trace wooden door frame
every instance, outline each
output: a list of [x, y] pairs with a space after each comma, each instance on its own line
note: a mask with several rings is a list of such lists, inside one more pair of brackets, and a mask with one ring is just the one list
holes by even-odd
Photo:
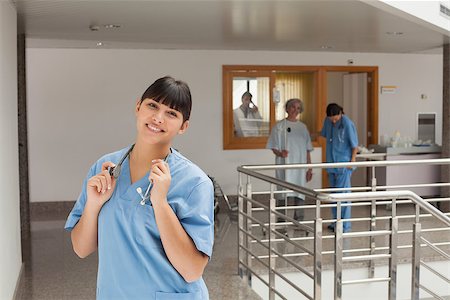
[[[367, 73], [368, 82], [367, 85], [367, 130], [366, 134], [367, 138], [367, 144], [378, 144], [378, 114], [379, 110], [378, 101], [378, 66], [328, 66], [324, 67], [320, 82], [321, 86], [320, 101], [321, 108], [319, 111], [319, 120], [323, 120], [326, 116], [327, 96], [327, 72], [338, 72], [361, 73]], [[322, 161], [326, 161], [326, 142], [324, 138], [319, 139], [319, 143], [322, 149]], [[323, 169], [322, 176], [322, 186], [325, 187], [327, 182], [327, 172]], [[369, 137], [367, 131], [371, 133]], [[322, 124], [321, 125], [316, 128], [321, 128]]]

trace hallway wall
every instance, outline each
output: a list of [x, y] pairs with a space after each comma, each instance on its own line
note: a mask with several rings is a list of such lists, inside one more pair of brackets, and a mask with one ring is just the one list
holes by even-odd
[[[76, 200], [82, 181], [91, 164], [103, 154], [126, 146], [134, 140], [135, 127], [133, 110], [135, 103], [149, 84], [159, 77], [169, 75], [184, 80], [190, 85], [194, 101], [190, 127], [185, 135], [178, 137], [174, 146], [216, 179], [227, 194], [236, 194], [237, 175], [236, 166], [244, 164], [265, 164], [275, 162], [270, 150], [222, 150], [222, 64], [285, 65], [346, 65], [348, 59], [353, 59], [356, 65], [379, 66], [379, 85], [397, 85], [396, 94], [379, 94], [379, 135], [392, 134], [398, 129], [402, 135], [415, 137], [416, 131], [415, 125], [418, 111], [437, 111], [437, 127], [438, 144], [442, 133], [441, 119], [442, 95], [442, 55], [418, 54], [339, 53], [317, 52], [226, 51], [186, 50], [49, 49], [30, 47], [27, 51], [27, 68], [29, 135], [30, 198], [32, 202]], [[315, 162], [321, 159], [318, 151], [314, 151]], [[420, 100], [420, 94], [427, 94], [428, 100]]]
[[0, 1], [0, 116], [0, 189], [1, 193], [0, 204], [0, 264], [1, 268], [0, 277], [0, 299], [12, 299], [21, 266], [20, 222], [19, 205], [19, 184], [18, 161], [17, 90], [17, 37], [16, 20], [17, 16], [15, 8], [10, 1]]

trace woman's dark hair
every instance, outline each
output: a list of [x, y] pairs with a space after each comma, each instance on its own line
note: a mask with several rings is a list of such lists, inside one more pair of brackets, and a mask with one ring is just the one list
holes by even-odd
[[326, 111], [327, 117], [335, 116], [341, 114], [341, 113], [344, 114], [343, 108], [337, 104], [335, 103], [331, 103], [327, 106]]
[[245, 96], [250, 96], [248, 97], [252, 98], [252, 94], [250, 92], [246, 91], [246, 93], [245, 91], [241, 97], [242, 100]]
[[141, 103], [146, 99], [151, 99], [159, 103], [161, 103], [169, 107], [182, 113], [183, 117], [183, 122], [189, 120], [192, 106], [192, 100], [190, 90], [188, 86], [185, 82], [175, 79], [169, 76], [165, 76], [156, 80], [153, 84], [149, 86], [142, 96], [141, 99]]

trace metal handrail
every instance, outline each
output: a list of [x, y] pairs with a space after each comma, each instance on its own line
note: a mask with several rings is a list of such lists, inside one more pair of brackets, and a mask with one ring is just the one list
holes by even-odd
[[[395, 198], [405, 198], [411, 200], [425, 210], [438, 218], [442, 222], [449, 226], [450, 226], [450, 218], [413, 192], [407, 190], [393, 191], [364, 192], [354, 193], [342, 193], [328, 194], [317, 192], [313, 190], [284, 181], [269, 175], [262, 174], [246, 168], [247, 166], [237, 167], [238, 171], [251, 176], [289, 189], [296, 192], [312, 197], [321, 201], [330, 203], [334, 202], [355, 201], [380, 200], [385, 200]], [[443, 160], [450, 163], [450, 159], [439, 159], [439, 161]], [[336, 164], [325, 164], [328, 165], [338, 165]]]
[[[400, 165], [435, 165], [450, 164], [450, 158], [446, 159], [409, 160], [395, 161], [376, 161], [345, 163], [326, 163], [304, 164], [274, 165], [247, 165], [238, 167], [239, 177], [239, 208], [246, 208], [247, 214], [240, 210], [240, 215], [245, 218], [246, 227], [239, 230], [242, 234], [247, 235], [246, 242], [249, 246], [254, 242], [248, 236], [255, 238], [251, 231], [254, 226], [269, 227], [269, 240], [258, 239], [257, 243], [269, 243], [269, 255], [262, 255], [254, 256], [257, 260], [292, 257], [297, 256], [314, 256], [314, 295], [320, 299], [321, 279], [321, 255], [335, 254], [335, 299], [342, 299], [342, 284], [384, 281], [389, 281], [389, 299], [395, 299], [396, 280], [392, 276], [396, 274], [397, 254], [391, 250], [412, 248], [413, 286], [411, 293], [411, 298], [418, 299], [417, 288], [428, 289], [420, 284], [417, 265], [417, 260], [420, 265], [420, 248], [426, 246], [434, 250], [439, 243], [434, 243], [430, 245], [420, 243], [421, 233], [431, 231], [427, 229], [422, 230], [419, 220], [422, 216], [431, 216], [438, 220], [446, 226], [445, 230], [450, 229], [450, 217], [442, 212], [413, 192], [408, 190], [401, 190], [375, 191], [382, 188], [407, 188], [448, 186], [450, 183], [441, 183], [389, 186], [377, 186], [373, 182], [369, 192], [327, 194], [320, 190], [314, 190], [287, 182], [272, 176], [260, 173], [260, 171], [283, 169], [314, 168], [380, 167]], [[285, 240], [291, 242], [283, 236], [281, 240], [273, 237], [281, 235], [272, 228], [280, 223], [271, 221], [267, 224], [252, 217], [252, 211], [268, 211], [271, 218], [282, 215], [273, 208], [274, 195], [288, 192], [286, 190], [274, 192], [273, 185], [302, 194], [316, 201], [316, 205], [308, 205], [308, 207], [316, 210], [315, 221], [310, 222], [315, 225], [312, 237], [297, 238], [301, 240], [313, 240], [315, 250], [299, 253], [282, 254], [272, 248], [271, 243]], [[320, 215], [320, 208], [335, 206], [339, 207], [346, 205], [364, 205], [363, 200], [373, 207], [380, 204], [393, 203], [392, 215], [381, 217], [373, 215], [369, 218], [361, 218], [357, 221], [375, 221], [382, 218], [391, 222], [392, 230], [376, 230], [371, 226], [370, 232], [352, 233], [342, 233], [342, 222], [347, 220], [342, 219], [334, 220], [321, 220]], [[342, 262], [359, 261], [372, 261], [378, 259], [389, 259], [390, 271], [389, 277], [347, 281], [342, 281]], [[412, 230], [398, 231], [398, 219], [405, 219], [405, 216], [396, 216], [396, 205], [411, 202], [415, 205], [416, 214], [407, 217], [415, 218], [414, 227], [412, 231], [413, 239], [412, 245], [397, 245], [398, 235]], [[356, 237], [368, 237], [372, 238], [381, 235], [391, 235], [390, 247], [376, 247], [374, 243], [370, 248], [346, 250], [342, 248], [343, 238]], [[271, 184], [271, 192], [253, 192], [250, 178], [255, 178]], [[260, 204], [257, 210], [251, 206], [257, 202], [251, 197], [255, 194], [270, 194], [271, 198], [270, 206]], [[326, 235], [322, 237], [322, 223], [336, 222], [336, 237]], [[322, 251], [321, 241], [317, 244], [317, 238], [324, 239], [335, 238], [335, 251]], [[284, 216], [287, 221], [282, 223], [298, 227], [303, 226], [308, 222], [298, 222], [290, 217]], [[371, 253], [344, 258], [343, 253], [360, 252], [360, 250]], [[247, 174], [247, 188], [243, 187], [241, 174]], [[305, 273], [305, 269], [295, 263], [289, 262], [299, 271]], [[389, 254], [373, 254], [380, 249], [389, 250]], [[249, 263], [245, 263], [248, 272], [256, 274]], [[272, 276], [269, 281], [274, 283], [273, 274], [281, 275], [271, 267]], [[280, 296], [274, 285], [268, 285], [270, 291], [274, 291]], [[285, 281], [298, 291], [297, 287], [287, 280]], [[246, 205], [241, 204], [241, 200], [246, 200]], [[274, 299], [273, 294], [269, 294], [270, 299]], [[248, 278], [251, 283], [251, 277], [247, 272]], [[423, 210], [426, 214], [421, 214], [419, 210]], [[260, 224], [253, 226], [253, 221]], [[302, 208], [294, 206], [290, 209]], [[320, 280], [317, 287], [316, 279]], [[344, 204], [344, 202], [351, 202], [351, 204]], [[439, 197], [434, 201], [440, 201]], [[243, 250], [248, 248], [242, 246]]]
[[405, 198], [410, 200], [416, 204], [422, 209], [428, 212], [448, 226], [450, 226], [450, 217], [447, 216], [442, 212], [424, 200], [412, 191], [402, 190], [398, 191], [389, 191], [371, 192], [349, 193], [323, 194], [317, 196], [320, 201], [331, 202], [339, 202], [352, 200], [353, 201], [381, 200], [391, 199], [396, 198]]
[[252, 165], [244, 165], [237, 168], [241, 168], [249, 170], [256, 170], [260, 171], [265, 170], [290, 169], [303, 168], [336, 168], [359, 167], [380, 167], [400, 165], [418, 165], [422, 164], [431, 165], [437, 165], [450, 164], [450, 158], [442, 158], [438, 159], [413, 160], [379, 161], [373, 161], [351, 162], [329, 163], [322, 163], [300, 164], [286, 164], [282, 165], [278, 164]]

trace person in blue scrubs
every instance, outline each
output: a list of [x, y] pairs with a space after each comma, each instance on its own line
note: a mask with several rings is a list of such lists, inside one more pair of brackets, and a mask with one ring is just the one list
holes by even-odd
[[[164, 77], [155, 81], [145, 92], [135, 107], [137, 131], [135, 144], [119, 151], [105, 155], [92, 165], [83, 184], [81, 193], [66, 222], [65, 229], [70, 231], [74, 251], [81, 259], [98, 250], [97, 299], [209, 299], [207, 288], [201, 276], [212, 254], [214, 231], [214, 215], [213, 211], [214, 195], [212, 182], [200, 168], [171, 147], [173, 138], [187, 131], [192, 103], [191, 94], [187, 84], [169, 77]], [[111, 176], [108, 168], [120, 166], [121, 171], [117, 178]]]
[[[321, 136], [326, 137], [326, 163], [351, 162], [355, 162], [358, 146], [358, 140], [356, 128], [352, 120], [345, 115], [342, 107], [335, 103], [331, 103], [327, 107], [326, 111], [327, 117], [325, 118], [321, 132]], [[330, 188], [351, 188], [351, 175], [354, 168], [331, 168], [327, 169], [329, 180]], [[341, 219], [351, 219], [351, 206], [341, 206]], [[351, 221], [343, 221], [343, 232], [349, 232], [351, 229]], [[337, 209], [333, 206], [332, 211], [333, 218], [337, 219]], [[334, 223], [327, 227], [334, 232]], [[345, 193], [350, 191], [341, 191]]]

